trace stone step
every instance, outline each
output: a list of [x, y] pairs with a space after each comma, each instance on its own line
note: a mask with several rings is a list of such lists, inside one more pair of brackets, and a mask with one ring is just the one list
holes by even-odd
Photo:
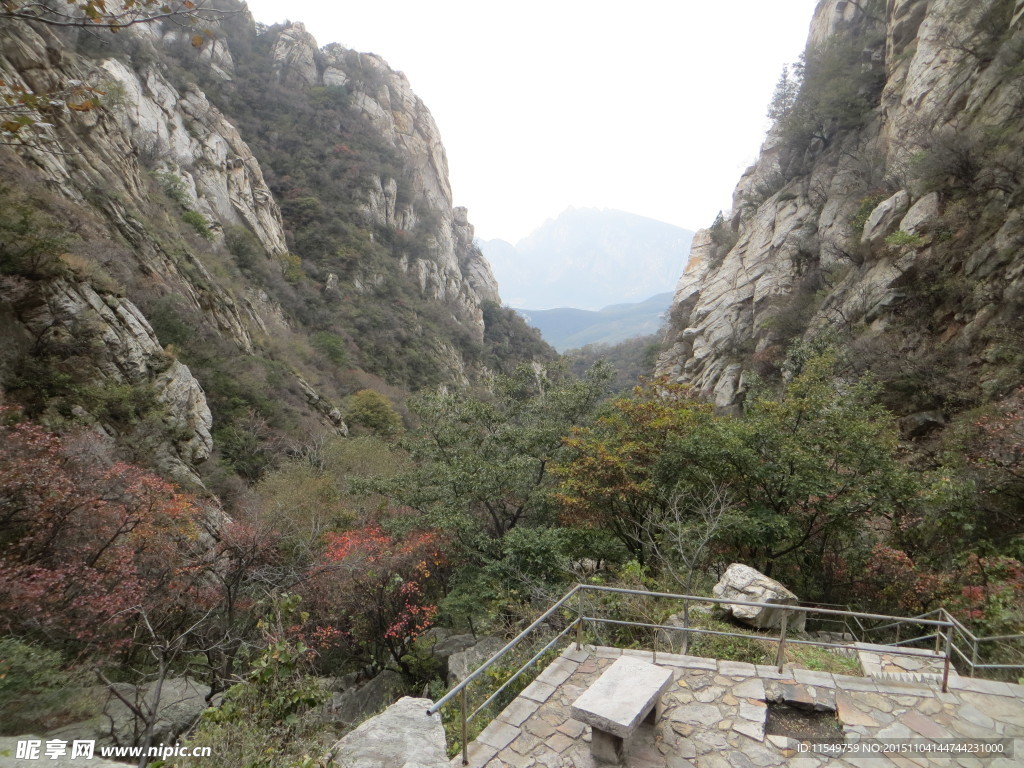
[[898, 682], [919, 683], [923, 683], [927, 684], [936, 683], [941, 684], [942, 680], [942, 674], [931, 672], [881, 672], [870, 676], [874, 679], [878, 679]]

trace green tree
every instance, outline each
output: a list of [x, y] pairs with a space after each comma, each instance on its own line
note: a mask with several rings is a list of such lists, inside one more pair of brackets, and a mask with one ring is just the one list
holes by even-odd
[[809, 573], [817, 582], [828, 570], [830, 561], [852, 546], [871, 546], [860, 541], [863, 532], [873, 525], [883, 528], [914, 500], [915, 482], [897, 459], [897, 433], [892, 417], [876, 401], [877, 387], [869, 382], [841, 382], [837, 379], [835, 354], [825, 352], [806, 359], [780, 394], [753, 386], [741, 417], [719, 416], [678, 389], [657, 384], [641, 389], [631, 398], [618, 400], [593, 429], [579, 431], [569, 442], [576, 454], [561, 470], [561, 497], [572, 522], [609, 528], [640, 562], [647, 562], [652, 551], [666, 555], [664, 535], [710, 528], [702, 518], [709, 494], [728, 494], [728, 523], [715, 522], [713, 538], [722, 555], [747, 562], [766, 572], [782, 570], [794, 581]]
[[390, 437], [398, 434], [402, 427], [402, 419], [388, 398], [374, 390], [363, 389], [352, 395], [349, 401], [346, 418], [350, 425], [356, 425], [383, 437]]
[[865, 51], [882, 43], [884, 39], [872, 24], [866, 22], [860, 33], [833, 36], [820, 45], [807, 50], [799, 64], [794, 65], [792, 75], [785, 69], [768, 111], [790, 150], [802, 153], [815, 139], [827, 146], [839, 132], [859, 127], [866, 122], [877, 103], [884, 80], [884, 67], [865, 59]]
[[784, 66], [782, 72], [773, 92], [773, 96], [766, 114], [773, 122], [777, 122], [789, 114], [796, 102], [802, 78], [803, 65], [801, 63], [793, 66], [792, 74], [788, 65]]
[[779, 564], [813, 567], [811, 572], [820, 574], [828, 556], [838, 552], [871, 523], [892, 519], [901, 507], [913, 502], [914, 480], [897, 459], [898, 431], [890, 414], [877, 401], [878, 387], [870, 381], [844, 382], [836, 380], [836, 355], [827, 353], [811, 357], [777, 397], [765, 390], [752, 392], [741, 419], [716, 419], [714, 439], [681, 441], [668, 452], [669, 461], [693, 463], [730, 490], [744, 518], [742, 528], [733, 528], [731, 547], [745, 559], [769, 574]]
[[566, 442], [569, 453], [556, 472], [561, 479], [558, 496], [566, 523], [587, 528], [605, 528], [615, 535], [640, 564], [646, 564], [651, 543], [644, 533], [652, 520], [661, 518], [668, 509], [677, 478], [666, 476], [664, 456], [672, 441], [700, 430], [712, 418], [711, 407], [692, 398], [688, 389], [663, 382], [656, 382], [635, 389], [631, 397], [619, 397], [611, 402], [593, 425], [576, 428]]
[[582, 379], [555, 378], [525, 365], [510, 376], [496, 379], [493, 394], [476, 395], [466, 392], [438, 392], [415, 397], [409, 404], [421, 424], [405, 443], [418, 467], [379, 487], [399, 502], [416, 508], [429, 517], [434, 525], [451, 533], [462, 546], [473, 552], [491, 552], [494, 542], [519, 525], [546, 525], [554, 520], [551, 465], [565, 453], [563, 439], [576, 424], [588, 418], [603, 395], [609, 374], [605, 366], [598, 366]]

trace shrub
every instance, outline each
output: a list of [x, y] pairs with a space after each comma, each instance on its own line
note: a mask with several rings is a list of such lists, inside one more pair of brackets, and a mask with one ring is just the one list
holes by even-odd
[[191, 209], [193, 202], [186, 183], [180, 178], [174, 174], [166, 171], [157, 171], [152, 174], [153, 178], [157, 181], [164, 193], [172, 200], [186, 210]]
[[182, 213], [181, 217], [183, 221], [193, 227], [197, 234], [207, 240], [212, 240], [214, 237], [204, 216], [197, 211], [189, 210]]
[[14, 637], [0, 637], [0, 735], [14, 735], [33, 732], [41, 727], [49, 728], [69, 717], [75, 718], [82, 703], [74, 696], [69, 697], [69, 687], [80, 682], [75, 674], [65, 671], [61, 653], [24, 642]]
[[327, 331], [321, 331], [313, 334], [311, 338], [311, 345], [335, 365], [341, 368], [348, 366], [349, 362], [346, 342], [341, 336]]
[[738, 241], [738, 233], [725, 218], [721, 210], [709, 230], [715, 247], [708, 265], [712, 269], [718, 268], [723, 262], [725, 257]]
[[[219, 768], [300, 768], [316, 765], [315, 757], [322, 749], [316, 737], [323, 725], [310, 716], [312, 709], [324, 701], [326, 694], [318, 680], [310, 674], [311, 651], [301, 639], [301, 632], [306, 616], [298, 612], [299, 597], [285, 594], [278, 598], [272, 609], [272, 616], [260, 622], [264, 645], [262, 653], [256, 658], [246, 679], [228, 690], [220, 707], [206, 710], [189, 742], [191, 748], [211, 746]], [[182, 766], [209, 766], [207, 758], [181, 761]]]
[[298, 283], [304, 275], [300, 258], [297, 254], [289, 253], [278, 255], [277, 258], [281, 273], [286, 282], [293, 284]]
[[265, 255], [262, 246], [254, 234], [244, 227], [235, 226], [226, 228], [225, 235], [225, 241], [229, 252], [235, 259], [239, 267], [243, 269], [250, 269], [255, 266], [260, 256]]
[[878, 204], [887, 199], [888, 195], [884, 193], [873, 193], [862, 198], [859, 203], [857, 211], [850, 220], [850, 224], [853, 229], [854, 238], [859, 241], [863, 233], [864, 228], [868, 219]]
[[763, 639], [752, 633], [721, 620], [697, 613], [694, 624], [715, 632], [728, 632], [738, 634], [750, 634], [750, 638], [703, 634], [691, 634], [691, 642], [687, 652], [691, 655], [757, 664], [771, 664], [775, 659], [773, 651], [776, 644], [769, 640]]
[[396, 435], [401, 428], [402, 422], [401, 418], [389, 400], [378, 392], [368, 389], [364, 389], [355, 393], [350, 399], [346, 417], [349, 423], [363, 427], [373, 433], [386, 437]]
[[32, 202], [0, 184], [0, 274], [12, 274], [35, 278], [53, 277], [64, 270], [58, 257], [68, 246], [70, 239], [66, 229], [54, 218], [38, 210]]
[[907, 232], [903, 230], [898, 230], [885, 238], [886, 244], [893, 247], [899, 248], [907, 246], [917, 248], [922, 246], [925, 242], [924, 238], [919, 234]]
[[864, 52], [880, 42], [868, 27], [859, 34], [831, 37], [820, 46], [808, 49], [799, 65], [794, 66], [795, 78], [800, 84], [796, 96], [787, 98], [784, 90], [777, 104], [773, 98], [777, 129], [790, 150], [799, 155], [816, 139], [827, 145], [841, 131], [857, 128], [866, 123], [877, 103], [884, 80], [884, 67], [864, 60]]

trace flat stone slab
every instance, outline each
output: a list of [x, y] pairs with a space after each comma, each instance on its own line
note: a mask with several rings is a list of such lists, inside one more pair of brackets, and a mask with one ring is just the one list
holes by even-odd
[[588, 690], [576, 700], [571, 709], [572, 717], [591, 726], [621, 738], [628, 738], [643, 719], [651, 712], [660, 697], [674, 681], [672, 671], [628, 656], [623, 656], [616, 660]]

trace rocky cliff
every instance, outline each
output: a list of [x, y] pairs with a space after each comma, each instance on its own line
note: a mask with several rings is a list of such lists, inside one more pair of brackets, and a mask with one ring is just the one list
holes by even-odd
[[782, 83], [770, 110], [775, 122], [755, 165], [745, 172], [734, 193], [732, 210], [694, 238], [690, 261], [677, 286], [666, 350], [657, 371], [707, 392], [722, 410], [739, 405], [750, 373], [778, 377], [794, 344], [828, 339], [842, 344], [856, 373], [872, 372], [883, 381], [888, 404], [904, 416], [927, 414], [940, 424], [950, 413], [1001, 396], [1020, 382], [1024, 361], [1019, 342], [1024, 332], [1024, 156], [1021, 151], [1024, 128], [1024, 2], [985, 0], [968, 4], [951, 0], [822, 0], [816, 9], [799, 80]]
[[[261, 445], [324, 428], [345, 431], [343, 398], [369, 385], [396, 397], [421, 387], [484, 381], [492, 370], [550, 353], [520, 321], [503, 316], [493, 275], [474, 244], [466, 209], [453, 207], [444, 149], [435, 123], [404, 77], [376, 56], [318, 44], [300, 23], [264, 30], [241, 10], [195, 36], [174, 23], [137, 25], [121, 32], [69, 30], [10, 21], [0, 28], [0, 116], [30, 120], [30, 127], [5, 123], [0, 150], [0, 331], [0, 396], [55, 428], [88, 424], [135, 459], [157, 466], [182, 481], [198, 482], [197, 465], [213, 453], [227, 470], [254, 480], [260, 469], [244, 467]], [[523, 342], [495, 349], [485, 316], [502, 318], [502, 334]]]

